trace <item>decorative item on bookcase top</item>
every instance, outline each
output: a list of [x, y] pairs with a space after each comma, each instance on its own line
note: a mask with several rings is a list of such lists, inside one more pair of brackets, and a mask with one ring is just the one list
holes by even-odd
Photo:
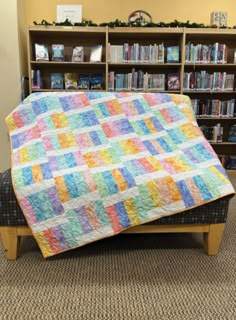
[[128, 21], [134, 26], [145, 26], [147, 24], [152, 22], [152, 18], [150, 14], [148, 12], [141, 10], [135, 10], [137, 11], [133, 11], [128, 17]]

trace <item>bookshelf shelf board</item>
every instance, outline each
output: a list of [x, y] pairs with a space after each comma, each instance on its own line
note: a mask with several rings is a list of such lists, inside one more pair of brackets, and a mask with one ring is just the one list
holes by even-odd
[[139, 61], [141, 62], [136, 61], [138, 62], [120, 62], [122, 63], [108, 62], [109, 66], [140, 66], [144, 67], [147, 66], [152, 67], [154, 66], [159, 68], [160, 67], [180, 67], [181, 65], [181, 63], [157, 63], [143, 62]]
[[236, 91], [224, 90], [225, 91], [221, 90], [217, 90], [213, 91], [214, 90], [185, 90], [184, 88], [183, 93], [186, 94], [209, 94], [214, 95], [225, 94], [223, 95], [229, 94], [236, 93]]
[[222, 69], [229, 69], [236, 68], [236, 64], [232, 63], [199, 63], [195, 62], [197, 63], [185, 63], [184, 66], [186, 68], [192, 68], [203, 69], [207, 68]]
[[218, 120], [223, 121], [221, 120], [225, 121], [224, 120], [228, 122], [230, 120], [232, 120], [234, 122], [236, 121], [236, 117], [232, 117], [220, 116], [196, 116], [197, 120], [214, 120], [212, 121]]
[[236, 146], [236, 142], [210, 142], [211, 145], [228, 146]]
[[99, 65], [104, 66], [107, 64], [104, 62], [81, 62], [63, 61], [59, 62], [53, 61], [35, 61], [33, 60], [30, 62], [32, 66], [37, 65], [57, 65], [61, 66], [66, 65], [77, 65], [84, 66]]
[[[91, 91], [89, 90], [83, 90], [77, 89], [79, 90], [71, 89], [32, 89], [32, 92], [82, 92]], [[93, 90], [91, 90], [95, 92], [99, 90]], [[100, 92], [105, 90], [100, 90], [98, 91]]]

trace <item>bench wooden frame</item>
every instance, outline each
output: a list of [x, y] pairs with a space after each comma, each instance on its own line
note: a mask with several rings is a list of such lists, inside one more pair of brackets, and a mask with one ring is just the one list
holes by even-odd
[[[205, 224], [173, 225], [141, 225], [129, 228], [121, 233], [195, 233], [203, 233], [203, 241], [205, 250], [208, 255], [213, 256], [217, 255], [219, 251], [222, 239], [225, 226], [225, 222], [220, 224]], [[0, 232], [4, 249], [5, 249], [6, 257], [9, 260], [16, 260], [20, 253], [20, 240], [22, 236], [32, 236], [32, 233], [29, 227], [25, 226], [0, 226]]]

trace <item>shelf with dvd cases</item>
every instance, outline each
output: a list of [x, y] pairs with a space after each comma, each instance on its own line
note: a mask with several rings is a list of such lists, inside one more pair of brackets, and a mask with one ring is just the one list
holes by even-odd
[[79, 87], [75, 89], [74, 86], [65, 85], [66, 74], [75, 74], [78, 82], [81, 74], [88, 75], [89, 79], [94, 78], [94, 74], [99, 75], [99, 80], [102, 76], [102, 89], [105, 89], [106, 69], [106, 27], [80, 27], [44, 26], [34, 26], [28, 28], [28, 60], [30, 92], [41, 91], [50, 91], [69, 90], [68, 87], [76, 91]]

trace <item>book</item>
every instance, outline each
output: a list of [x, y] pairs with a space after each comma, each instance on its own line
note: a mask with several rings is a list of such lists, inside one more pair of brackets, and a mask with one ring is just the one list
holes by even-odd
[[51, 73], [51, 89], [63, 89], [64, 87], [64, 77], [63, 73]]
[[226, 155], [218, 155], [219, 158], [223, 167], [226, 169], [230, 168], [229, 167], [230, 160], [230, 156]]
[[180, 78], [178, 73], [172, 73], [167, 75], [167, 90], [180, 90]]
[[166, 48], [166, 62], [169, 63], [179, 63], [179, 46], [170, 46]]
[[223, 142], [223, 128], [220, 123], [217, 123], [216, 126], [216, 141], [219, 142]]
[[62, 44], [52, 44], [52, 61], [64, 61], [64, 45]]
[[64, 79], [65, 89], [69, 89], [76, 90], [78, 88], [77, 79], [77, 74], [75, 73], [65, 73], [64, 75]]
[[235, 125], [231, 125], [229, 131], [228, 141], [231, 142], [236, 142], [236, 123]]
[[217, 138], [218, 128], [215, 126], [211, 126], [206, 128], [205, 137], [206, 137], [208, 141], [213, 143], [217, 142]]
[[103, 89], [103, 75], [101, 74], [92, 74], [91, 77], [91, 90], [99, 90]]
[[101, 62], [102, 58], [102, 50], [103, 46], [101, 45], [96, 45], [91, 47], [90, 56], [90, 62]]
[[49, 53], [48, 48], [47, 46], [43, 44], [39, 44], [35, 43], [35, 60], [38, 61], [49, 61]]
[[108, 88], [109, 91], [114, 91], [115, 87], [115, 73], [114, 71], [110, 71], [109, 73]]
[[35, 89], [40, 89], [42, 86], [41, 71], [39, 70], [32, 70], [31, 72], [32, 84], [32, 88]]
[[235, 155], [231, 155], [229, 158], [229, 163], [227, 169], [230, 169], [235, 170], [236, 168], [236, 156]]
[[234, 48], [234, 56], [233, 63], [236, 64], [236, 48]]
[[89, 90], [90, 88], [90, 78], [89, 74], [81, 74], [79, 75], [78, 84], [78, 89], [83, 90]]
[[82, 46], [76, 46], [73, 48], [72, 55], [72, 62], [83, 62], [84, 60], [84, 47]]

